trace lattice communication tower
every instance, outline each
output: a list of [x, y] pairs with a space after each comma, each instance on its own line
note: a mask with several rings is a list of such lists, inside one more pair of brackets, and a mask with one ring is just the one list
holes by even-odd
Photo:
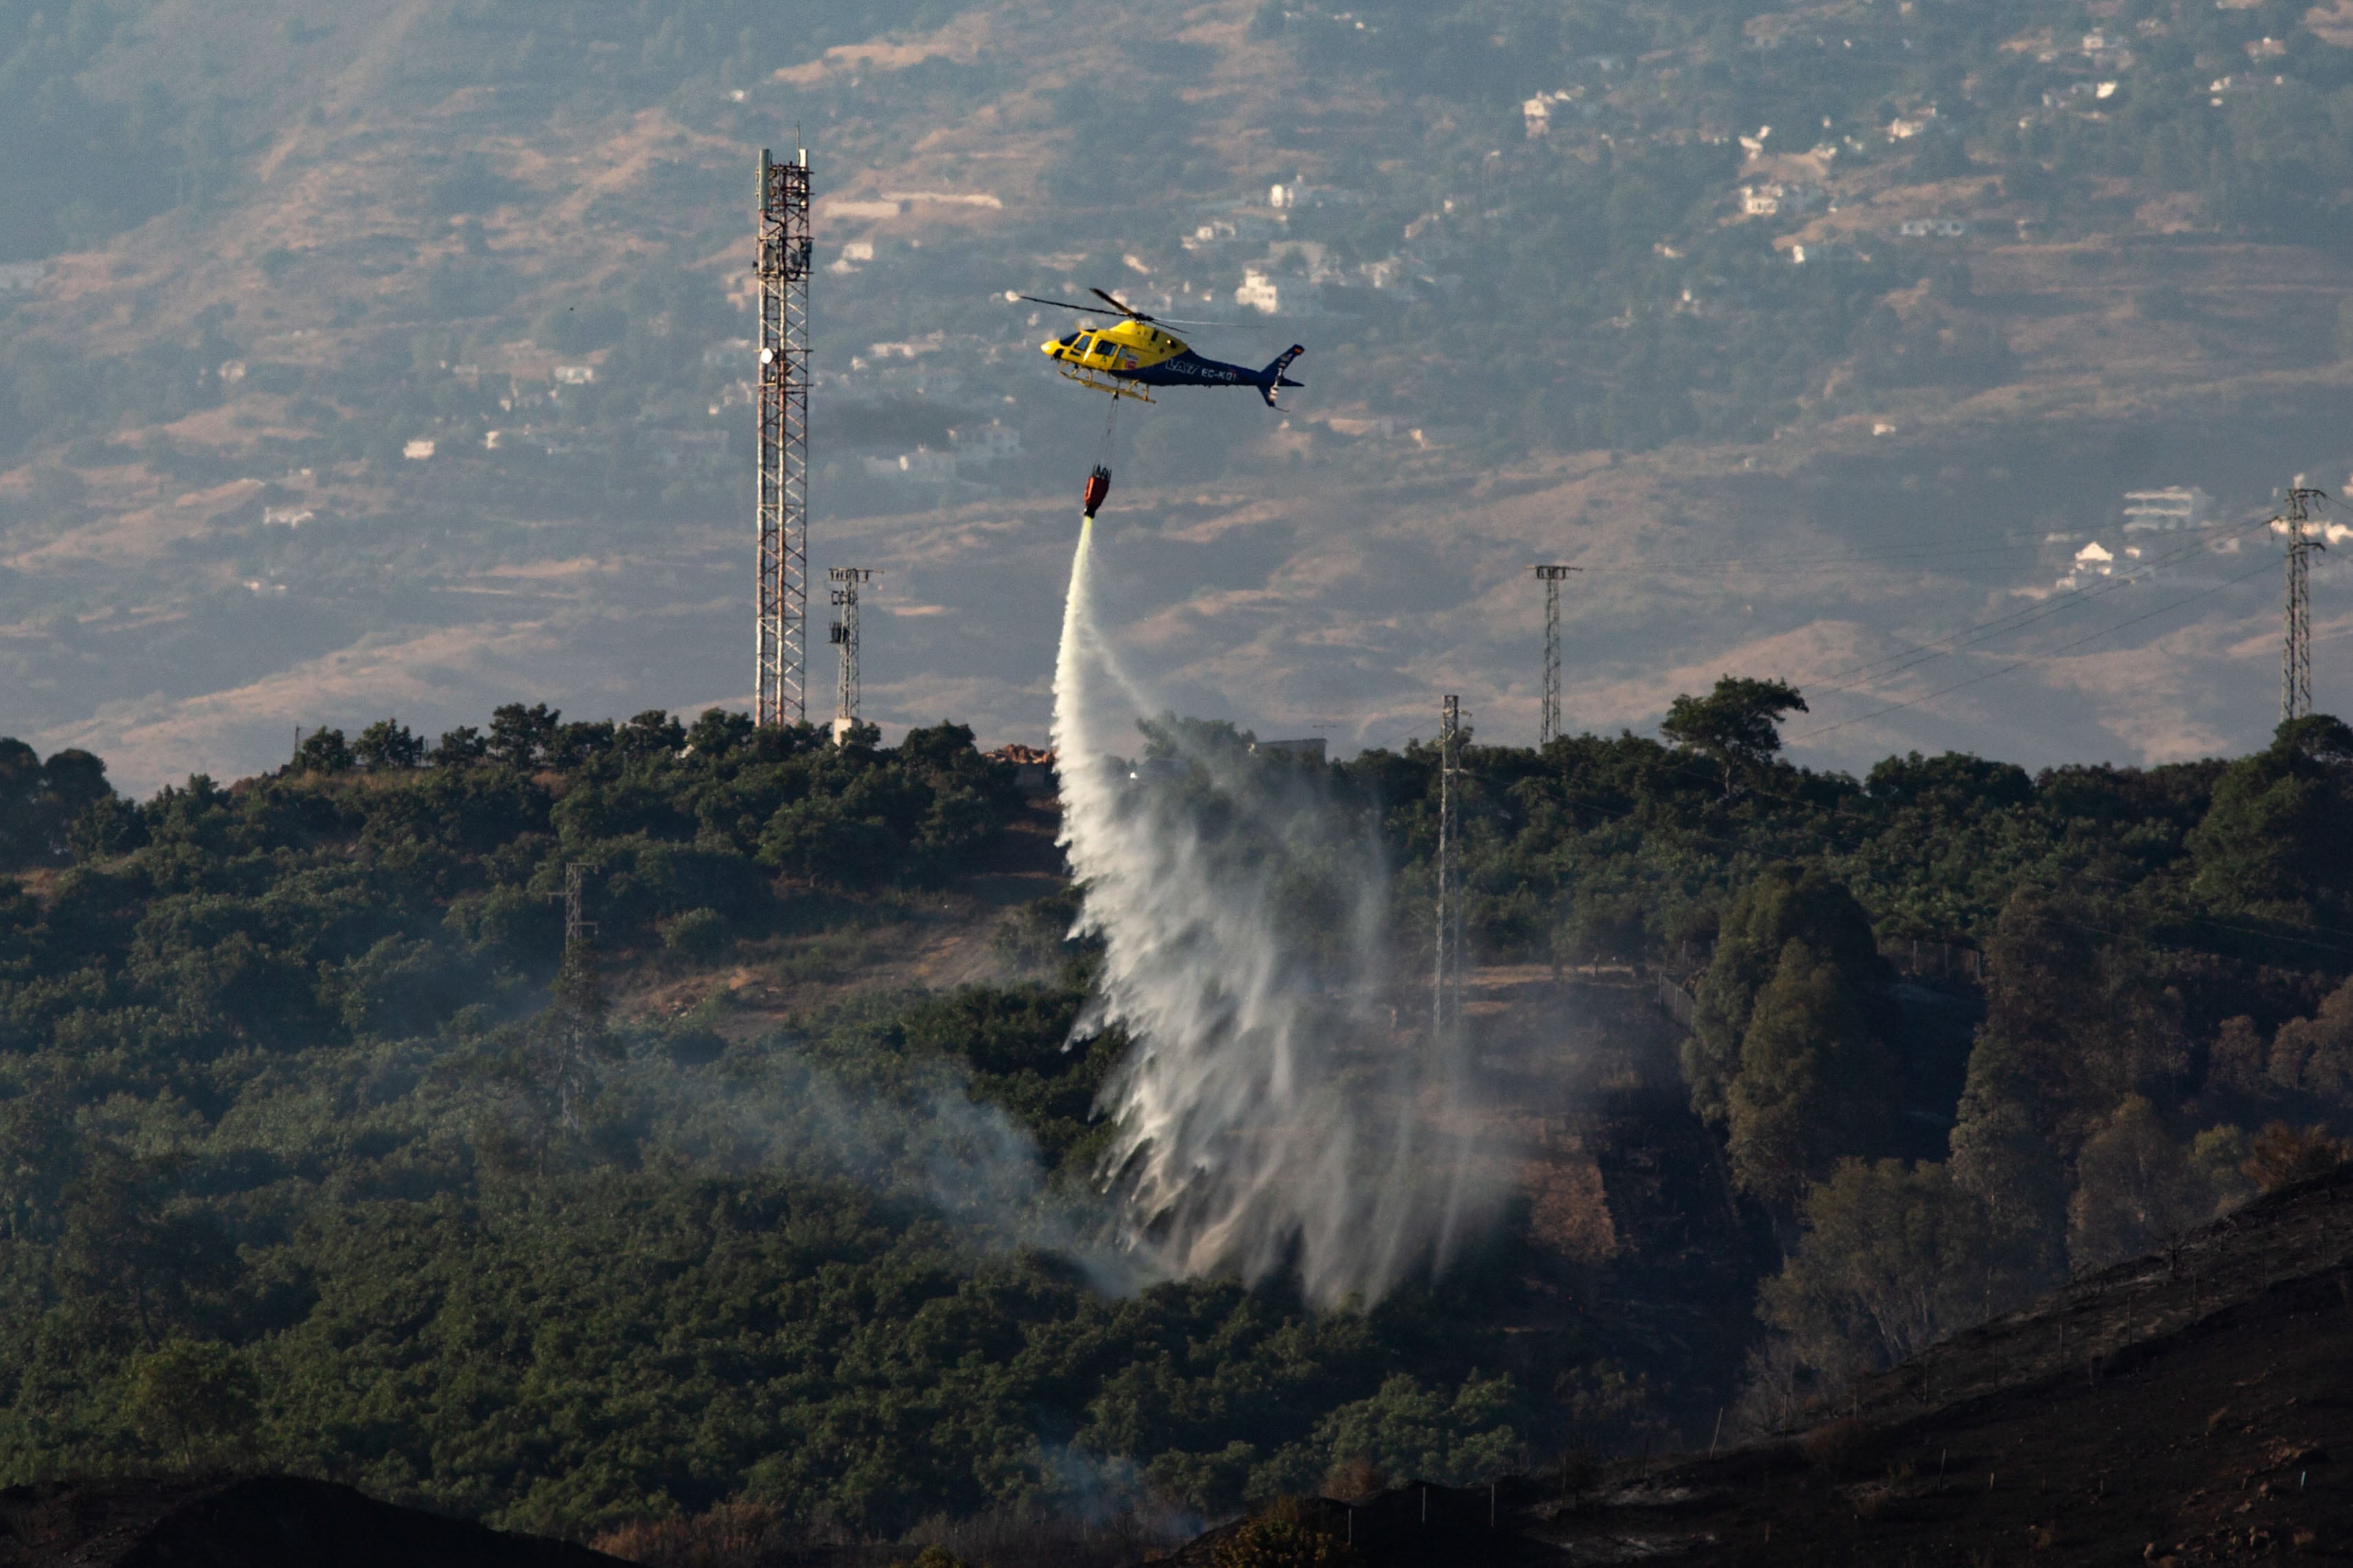
[[761, 155], [757, 268], [760, 322], [757, 404], [758, 442], [755, 722], [765, 727], [806, 721], [805, 633], [807, 587], [807, 509], [808, 297], [812, 260], [810, 181], [806, 149], [797, 149], [794, 162], [777, 163], [765, 148]]
[[1545, 641], [1542, 700], [1539, 729], [1539, 747], [1546, 745], [1561, 734], [1561, 692], [1559, 617], [1559, 585], [1567, 576], [1582, 569], [1569, 565], [1541, 563], [1530, 566], [1529, 571], [1545, 584]]
[[1459, 861], [1461, 853], [1460, 797], [1461, 716], [1459, 697], [1450, 694], [1441, 699], [1439, 839], [1436, 858], [1435, 959], [1433, 979], [1433, 1043], [1443, 1043], [1460, 1024], [1463, 934]]
[[2309, 505], [2327, 500], [2325, 491], [2298, 485], [2289, 490], [2283, 514], [2274, 521], [2286, 534], [2286, 574], [2282, 679], [2282, 717], [2283, 722], [2309, 715], [2312, 704], [2309, 642], [2308, 552], [2327, 548], [2324, 541], [2311, 536]]
[[839, 650], [834, 723], [835, 737], [838, 743], [857, 721], [860, 700], [860, 640], [859, 610], [860, 584], [878, 574], [871, 568], [838, 567], [828, 569], [828, 577], [834, 585], [828, 597], [839, 616], [828, 626], [829, 641]]

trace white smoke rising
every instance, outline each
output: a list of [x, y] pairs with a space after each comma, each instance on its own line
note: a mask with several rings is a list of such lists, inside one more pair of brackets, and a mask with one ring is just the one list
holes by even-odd
[[1307, 1298], [1320, 1305], [1377, 1298], [1421, 1266], [1440, 1266], [1493, 1205], [1493, 1185], [1473, 1179], [1459, 1043], [1395, 1032], [1381, 1002], [1386, 882], [1375, 847], [1336, 822], [1325, 798], [1242, 754], [1203, 748], [1187, 755], [1210, 788], [1134, 785], [1112, 758], [1135, 744], [1134, 721], [1155, 708], [1102, 634], [1093, 612], [1089, 525], [1075, 553], [1057, 671], [1054, 742], [1060, 761], [1064, 845], [1083, 894], [1080, 927], [1106, 944], [1095, 1024], [1124, 1026], [1135, 1046], [1103, 1096], [1117, 1130], [1103, 1172], [1121, 1204], [1120, 1238], [1140, 1263], [1181, 1278], [1235, 1271], [1252, 1280], [1295, 1267]]

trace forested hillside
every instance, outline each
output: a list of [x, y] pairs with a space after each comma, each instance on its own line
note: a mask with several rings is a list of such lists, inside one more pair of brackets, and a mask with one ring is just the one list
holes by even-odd
[[[955, 710], [988, 741], [1036, 733], [1071, 485], [1101, 454], [1100, 425], [1034, 351], [1068, 321], [1008, 296], [1116, 287], [1236, 361], [1308, 345], [1290, 407], [1172, 396], [1121, 426], [1105, 543], [1136, 617], [1163, 616], [1189, 709], [1390, 747], [1426, 723], [1433, 655], [1485, 721], [1535, 731], [1527, 560], [1573, 557], [1588, 569], [1569, 602], [1571, 708], [1599, 724], [1647, 721], [1675, 689], [1725, 668], [1845, 669], [2048, 591], [2087, 542], [2124, 563], [2123, 493], [2200, 486], [2226, 525], [2300, 471], [2331, 487], [2346, 470], [2349, 30], [2323, 8], [2137, 0], [1721, 7], [1672, 0], [1449, 0], [1327, 10], [1236, 0], [1142, 15], [1059, 0], [646, 4], [427, 0], [387, 13], [278, 0], [227, 10], [130, 0], [0, 3], [0, 121], [23, 153], [0, 212], [0, 648], [13, 731], [101, 752], [143, 792], [199, 764], [226, 778], [274, 763], [295, 724], [358, 727], [389, 709], [440, 730], [517, 694], [601, 712], [737, 701], [750, 443], [750, 179], [761, 148], [808, 143], [816, 184], [814, 561], [881, 568], [865, 691], [891, 731]], [[1816, 689], [1843, 721], [1808, 759], [1841, 766], [1948, 738], [2052, 761], [2088, 729], [2119, 758], [2174, 759], [2253, 746], [2266, 669], [2242, 629], [2271, 603], [2198, 537], [2162, 542], [2182, 614], [2116, 627], [2140, 661], [2077, 652], [2065, 620], [2010, 640], [2053, 657], [1980, 690], [1911, 667]]]
[[[1664, 742], [1627, 735], [1468, 751], [1475, 952], [1483, 964], [1558, 966], [1556, 1014], [1606, 981], [1696, 985], [1676, 1101], [1648, 1113], [1654, 1147], [1704, 1126], [1757, 1249], [1721, 1308], [1748, 1358], [1661, 1349], [1607, 1310], [1663, 1239], [1556, 1268], [1538, 1206], [1524, 1206], [1465, 1266], [1361, 1308], [1311, 1314], [1283, 1283], [1139, 1281], [1098, 1241], [1093, 1094], [1127, 1041], [1072, 1037], [1093, 973], [1064, 890], [1015, 875], [1051, 813], [953, 723], [836, 748], [807, 730], [760, 732], [724, 712], [584, 724], [520, 704], [426, 746], [396, 722], [310, 735], [286, 768], [226, 787], [199, 777], [137, 802], [109, 792], [96, 759], [0, 744], [9, 876], [0, 924], [0, 1479], [120, 1465], [257, 1464], [319, 1474], [496, 1521], [582, 1535], [745, 1499], [810, 1529], [892, 1537], [924, 1518], [1029, 1507], [1229, 1509], [1347, 1471], [1453, 1480], [1683, 1435], [1726, 1401], [1754, 1427], [2085, 1268], [2156, 1247], [2256, 1191], [2337, 1161], [2353, 1109], [2352, 732], [2331, 718], [2299, 721], [2254, 756], [2161, 769], [2021, 770], [1966, 756], [1889, 758], [1860, 780], [1781, 763], [1775, 721], [1799, 695], [1772, 683], [1731, 681], [1676, 705]], [[1390, 867], [1394, 963], [1409, 1047], [1421, 994], [1437, 759], [1419, 745], [1310, 770], [1333, 811], [1360, 820]], [[911, 984], [897, 959], [941, 919], [970, 930], [987, 961], [960, 983]], [[1138, 750], [1197, 759], [1242, 742], [1231, 727], [1163, 720]], [[1581, 1327], [1520, 1333], [1546, 1279], [1567, 1280]], [[595, 935], [565, 953], [560, 893], [577, 865]], [[1234, 806], [1198, 768], [1162, 783], [1213, 816]], [[1915, 940], [1982, 958], [1920, 974]]]

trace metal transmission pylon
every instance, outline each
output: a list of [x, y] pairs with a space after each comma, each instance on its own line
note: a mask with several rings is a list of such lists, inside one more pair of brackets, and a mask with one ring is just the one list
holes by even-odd
[[839, 744], [857, 721], [860, 700], [860, 648], [859, 607], [860, 584], [879, 574], [871, 568], [837, 567], [828, 569], [828, 577], [835, 585], [828, 595], [839, 616], [828, 627], [829, 639], [839, 650], [839, 667], [833, 732]]
[[597, 925], [584, 918], [585, 878], [593, 867], [585, 863], [568, 862], [561, 893], [565, 924], [564, 949], [554, 987], [556, 1004], [545, 1024], [528, 1043], [529, 1058], [542, 1086], [550, 1095], [556, 1121], [568, 1130], [580, 1131], [582, 1108], [592, 1086], [592, 1063], [603, 1040], [607, 1005], [593, 940]]
[[760, 318], [757, 410], [758, 437], [755, 722], [765, 727], [806, 721], [805, 624], [807, 586], [807, 479], [808, 294], [812, 258], [810, 180], [805, 148], [797, 150], [795, 162], [778, 163], [765, 148], [761, 156], [757, 267]]
[[1436, 860], [1435, 962], [1433, 978], [1432, 1041], [1443, 1042], [1460, 1024], [1461, 1002], [1462, 934], [1459, 860], [1461, 856], [1460, 800], [1461, 717], [1459, 697], [1450, 694], [1441, 699], [1439, 836]]
[[584, 919], [585, 877], [593, 867], [586, 863], [569, 861], [565, 868], [565, 884], [560, 896], [564, 902], [565, 923], [564, 947], [566, 957], [570, 957], [596, 933], [596, 924]]
[[1559, 621], [1559, 584], [1566, 577], [1582, 569], [1569, 565], [1541, 563], [1530, 566], [1531, 573], [1545, 584], [1545, 645], [1543, 692], [1539, 728], [1539, 747], [1546, 745], [1561, 734], [1561, 691]]
[[2327, 499], [2325, 491], [2298, 485], [2290, 489], [2283, 513], [2272, 521], [2285, 532], [2286, 574], [2282, 679], [2282, 717], [2283, 722], [2309, 715], [2312, 705], [2309, 644], [2308, 552], [2326, 548], [2325, 541], [2310, 536], [2308, 505]]

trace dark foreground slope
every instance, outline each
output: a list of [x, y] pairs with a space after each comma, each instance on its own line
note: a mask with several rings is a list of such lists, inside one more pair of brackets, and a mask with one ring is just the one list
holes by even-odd
[[297, 1478], [269, 1477], [216, 1481], [127, 1478], [16, 1487], [0, 1492], [0, 1568], [41, 1568], [68, 1564], [111, 1568], [617, 1568], [618, 1560], [575, 1544], [510, 1532], [379, 1501], [346, 1486]]
[[[1855, 1390], [1846, 1411], [1815, 1429], [1757, 1447], [1506, 1482], [1491, 1493], [1404, 1487], [1358, 1507], [1314, 1503], [1308, 1521], [1346, 1535], [1367, 1564], [1673, 1562], [1696, 1564], [2217, 1563], [2280, 1559], [2353, 1559], [2353, 1166], [2261, 1200], [2164, 1253], [2115, 1268], [1952, 1341]], [[1208, 1564], [1227, 1529], [1189, 1545], [1176, 1561]]]

